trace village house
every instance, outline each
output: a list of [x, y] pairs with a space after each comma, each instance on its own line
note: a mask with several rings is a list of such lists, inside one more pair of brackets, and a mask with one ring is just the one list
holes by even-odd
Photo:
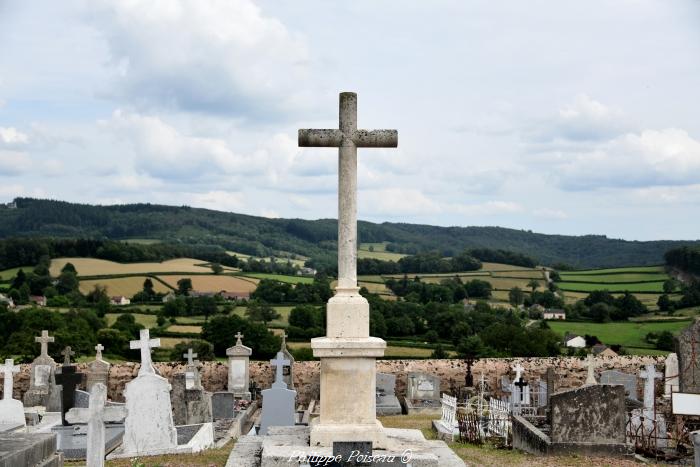
[[47, 304], [47, 298], [44, 296], [30, 296], [29, 298], [29, 302], [36, 305], [41, 307], [45, 307]]
[[250, 292], [233, 292], [221, 291], [219, 295], [224, 299], [229, 301], [242, 300], [248, 300], [250, 296]]
[[548, 320], [566, 320], [566, 314], [564, 310], [558, 309], [547, 309], [543, 314], [543, 319]]
[[110, 297], [110, 304], [118, 306], [122, 306], [129, 305], [131, 302], [129, 298], [122, 296], [113, 296], [115, 297]]
[[593, 346], [591, 350], [594, 356], [599, 357], [614, 357], [619, 355], [606, 345], [600, 343]]
[[0, 294], [0, 304], [6, 304], [8, 308], [14, 308], [15, 305], [13, 299], [3, 294]]
[[170, 292], [168, 293], [162, 297], [162, 301], [163, 303], [167, 303], [176, 299], [177, 298], [175, 293], [174, 292]]
[[586, 348], [586, 343], [585, 338], [575, 334], [566, 333], [564, 340], [564, 346], [572, 348]]

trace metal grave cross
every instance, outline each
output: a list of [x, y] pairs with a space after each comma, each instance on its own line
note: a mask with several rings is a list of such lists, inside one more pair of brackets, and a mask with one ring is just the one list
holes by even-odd
[[242, 345], [242, 339], [244, 336], [239, 330], [236, 335], [233, 337], [236, 337], [237, 338], [236, 345]]
[[655, 379], [659, 379], [663, 377], [662, 373], [657, 372], [654, 364], [647, 364], [644, 371], [643, 369], [639, 374], [640, 378], [645, 379], [644, 388], [644, 399], [643, 403], [645, 409], [651, 409], [654, 407], [655, 397]]
[[339, 97], [339, 129], [299, 129], [298, 134], [298, 147], [339, 147], [338, 234], [338, 290], [355, 293], [357, 286], [357, 148], [395, 148], [398, 144], [398, 130], [357, 130], [357, 94], [352, 92], [342, 92]]
[[150, 339], [149, 329], [142, 329], [140, 332], [140, 339], [138, 340], [130, 341], [130, 349], [140, 349], [141, 353], [141, 366], [139, 370], [139, 375], [150, 373], [151, 374], [155, 374], [155, 370], [152, 364], [151, 353], [151, 348], [155, 348], [160, 347], [160, 338]]
[[96, 358], [97, 360], [101, 360], [102, 358], [102, 350], [104, 350], [104, 346], [103, 346], [99, 343], [95, 346], [96, 354]]
[[87, 451], [86, 462], [88, 467], [100, 467], [104, 466], [105, 453], [105, 423], [114, 423], [123, 421], [127, 414], [126, 407], [122, 405], [118, 406], [105, 406], [107, 398], [107, 391], [106, 386], [102, 383], [95, 383], [92, 388], [89, 397], [89, 408], [71, 408], [66, 415], [66, 420], [71, 423], [87, 423]]
[[521, 403], [523, 402], [524, 398], [524, 388], [528, 386], [528, 383], [521, 377], [513, 384], [519, 388], [519, 399]]
[[20, 367], [14, 365], [13, 359], [6, 359], [4, 365], [0, 366], [0, 373], [4, 374], [4, 385], [3, 400], [7, 400], [12, 399], [13, 389], [13, 373], [17, 373], [20, 371]]
[[71, 356], [75, 356], [75, 352], [72, 350], [71, 346], [66, 346], [62, 352], [61, 353], [64, 357], [64, 361], [62, 365], [67, 366], [71, 365]]
[[49, 336], [47, 330], [43, 330], [40, 337], [35, 337], [35, 342], [41, 343], [41, 356], [48, 357], [48, 343], [53, 343], [55, 340], [53, 336]]
[[193, 366], [195, 363], [193, 359], [197, 357], [198, 355], [197, 353], [193, 353], [193, 349], [192, 348], [188, 348], [188, 352], [185, 354], [183, 354], [183, 358], [186, 358], [188, 362], [188, 366]]
[[275, 359], [270, 360], [270, 364], [276, 367], [276, 373], [275, 380], [272, 386], [275, 387], [280, 387], [287, 388], [287, 384], [284, 382], [283, 375], [283, 366], [290, 366], [290, 361], [284, 358], [284, 354], [282, 352], [278, 352]]

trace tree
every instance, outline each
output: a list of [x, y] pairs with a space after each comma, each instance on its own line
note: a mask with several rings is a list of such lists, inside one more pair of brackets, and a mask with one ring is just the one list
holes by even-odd
[[665, 281], [664, 280], [663, 286], [663, 290], [665, 294], [670, 294], [674, 292], [677, 289], [678, 285], [678, 281], [672, 278]]
[[214, 274], [218, 275], [222, 273], [224, 270], [224, 268], [218, 263], [212, 263], [211, 266], [211, 268]]
[[657, 305], [660, 311], [663, 311], [671, 313], [675, 311], [675, 307], [674, 303], [667, 294], [662, 294], [657, 301]]
[[320, 310], [314, 306], [308, 305], [300, 305], [293, 308], [290, 313], [288, 321], [291, 326], [295, 326], [305, 330], [316, 327], [323, 327], [323, 324]]
[[664, 330], [659, 333], [656, 342], [656, 348], [660, 350], [671, 351], [674, 349], [674, 342], [673, 335], [670, 331]]
[[61, 268], [61, 273], [70, 272], [77, 275], [77, 271], [75, 267], [72, 263], [68, 262], [63, 266], [62, 270]]
[[485, 355], [486, 351], [484, 344], [481, 339], [478, 335], [474, 335], [462, 339], [457, 347], [457, 351], [460, 358], [465, 359], [469, 359], [478, 358]]
[[280, 318], [280, 314], [272, 307], [265, 302], [255, 301], [249, 302], [246, 314], [251, 321], [262, 322], [266, 327], [269, 322]]
[[533, 293], [540, 287], [540, 283], [538, 280], [534, 279], [530, 279], [528, 283], [527, 282], [527, 287], [529, 287]]
[[192, 280], [189, 278], [183, 278], [179, 280], [178, 280], [177, 284], [178, 290], [178, 294], [187, 296], [189, 293], [193, 288], [192, 284]]
[[65, 295], [73, 291], [77, 290], [79, 286], [79, 282], [77, 278], [76, 273], [69, 270], [65, 270], [65, 266], [64, 269], [59, 276], [58, 280], [56, 284], [56, 289], [60, 295]]
[[234, 335], [239, 331], [245, 335], [244, 341], [246, 345], [253, 349], [253, 358], [260, 359], [268, 359], [273, 357], [280, 348], [281, 339], [267, 330], [264, 324], [251, 322], [237, 315], [225, 316], [218, 315], [214, 317], [202, 326], [202, 338], [214, 345], [214, 351], [217, 356], [225, 356], [226, 349], [235, 343]]
[[132, 339], [138, 339], [140, 330], [145, 328], [142, 324], [136, 322], [134, 315], [130, 313], [125, 313], [118, 316], [114, 324], [112, 324], [111, 328], [121, 331]]
[[589, 311], [589, 315], [593, 321], [602, 323], [610, 321], [610, 306], [603, 302], [599, 302], [590, 307]]
[[154, 285], [151, 279], [147, 277], [144, 281], [142, 290], [146, 295], [151, 296], [155, 295], [154, 286]]
[[442, 345], [443, 344], [437, 344], [432, 353], [430, 358], [433, 359], [444, 359], [448, 358], [448, 354], [447, 353]]
[[205, 340], [197, 339], [177, 343], [170, 353], [170, 361], [186, 361], [186, 359], [182, 356], [187, 353], [189, 348], [193, 348], [193, 353], [197, 354], [196, 359], [200, 361], [211, 361], [215, 359], [214, 346]]
[[509, 300], [510, 304], [516, 307], [523, 304], [525, 296], [523, 290], [516, 286], [510, 289], [509, 294]]

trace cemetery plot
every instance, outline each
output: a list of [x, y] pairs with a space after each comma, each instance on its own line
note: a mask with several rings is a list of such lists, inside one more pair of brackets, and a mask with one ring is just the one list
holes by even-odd
[[94, 258], [59, 258], [51, 260], [50, 271], [51, 275], [55, 277], [59, 275], [62, 268], [69, 262], [75, 266], [79, 276], [100, 276], [153, 273], [189, 272], [196, 273], [211, 273], [211, 268], [205, 261], [189, 258], [179, 258], [161, 262], [143, 263], [120, 263]]
[[244, 278], [231, 276], [207, 274], [209, 275], [194, 275], [190, 276], [182, 275], [172, 275], [158, 276], [158, 279], [177, 289], [177, 283], [180, 279], [189, 278], [192, 282], [193, 290], [200, 292], [219, 292], [224, 291], [232, 293], [241, 293], [248, 294], [254, 291], [256, 287], [256, 283], [252, 280]]
[[[96, 285], [106, 287], [108, 296], [124, 296], [129, 298], [142, 290], [144, 281], [147, 279], [147, 276], [129, 276], [131, 277], [109, 278], [105, 279], [85, 280], [80, 281], [80, 292], [86, 294], [93, 290]], [[172, 290], [161, 282], [157, 280], [152, 280], [154, 291], [157, 293], [167, 293]]]

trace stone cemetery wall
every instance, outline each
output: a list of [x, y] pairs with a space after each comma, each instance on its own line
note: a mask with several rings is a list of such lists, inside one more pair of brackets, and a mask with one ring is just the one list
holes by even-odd
[[[572, 357], [556, 357], [552, 358], [518, 358], [484, 359], [475, 362], [472, 369], [476, 386], [483, 371], [487, 385], [497, 390], [499, 377], [510, 372], [510, 368], [519, 363], [524, 367], [523, 377], [527, 380], [544, 379], [546, 368], [552, 365], [556, 370], [556, 390], [578, 387], [584, 383], [587, 374], [586, 360]], [[466, 372], [466, 363], [461, 360], [447, 359], [445, 360], [378, 360], [377, 371], [397, 375], [396, 388], [398, 396], [401, 400], [406, 394], [406, 376], [409, 371], [425, 372], [438, 376], [441, 381], [441, 390], [448, 391], [452, 380], [456, 386], [463, 386]], [[295, 385], [300, 403], [307, 403], [311, 398], [318, 397], [320, 362], [296, 362], [294, 367]], [[664, 357], [636, 356], [610, 357], [596, 358], [596, 375], [605, 370], [615, 369], [636, 375], [647, 364], [652, 363], [657, 364], [657, 369], [663, 371]], [[135, 363], [112, 364], [110, 371], [108, 397], [113, 400], [124, 401], [123, 394], [126, 383], [137, 376], [139, 364]], [[209, 391], [225, 391], [227, 386], [227, 364], [220, 362], [205, 362], [200, 372], [203, 387]], [[268, 362], [250, 361], [250, 375], [262, 389], [272, 386], [273, 373]], [[20, 399], [29, 387], [29, 364], [21, 365], [21, 372], [14, 377], [14, 397]], [[178, 372], [184, 372], [185, 365], [180, 363], [155, 363], [154, 365], [161, 375], [170, 379]], [[78, 371], [86, 372], [86, 364], [78, 364]]]

